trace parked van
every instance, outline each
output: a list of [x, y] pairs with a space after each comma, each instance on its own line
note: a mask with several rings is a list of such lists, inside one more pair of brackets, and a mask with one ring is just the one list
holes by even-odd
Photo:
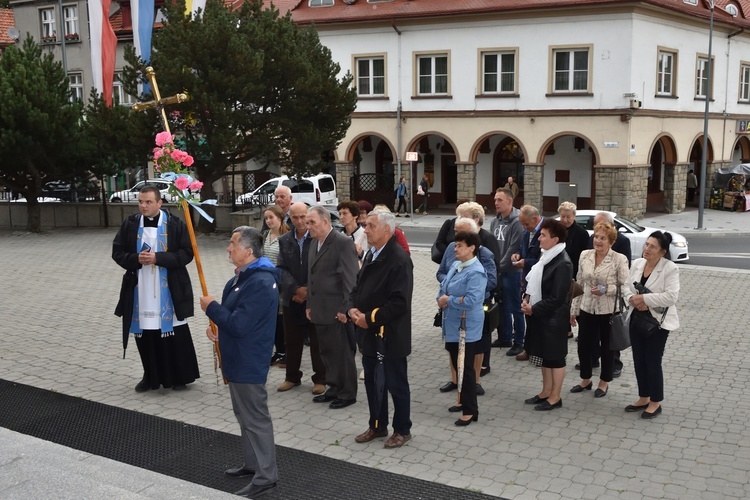
[[305, 177], [301, 179], [291, 178], [285, 175], [268, 180], [254, 191], [238, 196], [236, 203], [254, 206], [261, 206], [273, 204], [275, 199], [274, 192], [281, 185], [288, 186], [292, 193], [292, 202], [303, 202], [309, 205], [331, 205], [335, 206], [339, 203], [336, 192], [335, 182], [332, 176], [327, 174], [320, 174], [310, 177]]

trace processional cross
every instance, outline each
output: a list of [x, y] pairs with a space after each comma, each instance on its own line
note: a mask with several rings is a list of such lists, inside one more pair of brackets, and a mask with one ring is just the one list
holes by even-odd
[[[153, 90], [154, 100], [134, 104], [132, 108], [136, 111], [141, 111], [146, 109], [155, 108], [159, 111], [163, 127], [165, 131], [171, 134], [166, 113], [165, 106], [176, 104], [187, 101], [189, 97], [184, 93], [179, 93], [172, 96], [162, 98], [159, 91], [156, 79], [156, 74], [152, 66], [146, 67], [146, 75]], [[208, 295], [208, 292], [196, 239], [188, 202], [184, 197], [180, 202], [184, 213], [199, 278], [203, 295], [204, 296]], [[215, 372], [221, 365], [221, 357], [218, 340], [214, 344], [214, 364]], [[214, 334], [217, 334], [217, 328], [214, 322], [210, 320], [210, 325]], [[227, 384], [228, 380], [224, 378], [224, 383]]]

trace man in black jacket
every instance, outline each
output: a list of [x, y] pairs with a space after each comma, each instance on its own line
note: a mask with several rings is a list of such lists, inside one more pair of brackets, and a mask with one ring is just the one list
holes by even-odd
[[[410, 394], [407, 372], [407, 357], [411, 352], [411, 308], [413, 288], [413, 265], [410, 258], [393, 237], [395, 226], [395, 217], [388, 211], [373, 211], [368, 215], [365, 229], [370, 247], [363, 266], [358, 275], [357, 283], [351, 294], [347, 316], [359, 329], [359, 337], [365, 373], [365, 386], [368, 399], [370, 416], [368, 429], [354, 440], [359, 443], [365, 443], [388, 435], [388, 400], [386, 391], [391, 394], [394, 406], [393, 425], [393, 435], [384, 443], [384, 448], [398, 448], [411, 439]], [[378, 335], [382, 335], [386, 341], [383, 360], [384, 388], [375, 387], [375, 374], [379, 361], [377, 357]]]
[[128, 216], [113, 240], [112, 259], [126, 270], [115, 315], [122, 317], [123, 335], [134, 334], [144, 370], [143, 379], [134, 387], [138, 393], [162, 387], [180, 390], [199, 378], [198, 364], [190, 332], [186, 319], [194, 314], [193, 293], [190, 279], [186, 266], [194, 259], [186, 224], [162, 209], [161, 193], [156, 186], [146, 186], [139, 192], [139, 209], [141, 213]]
[[313, 394], [318, 395], [325, 393], [325, 368], [320, 356], [317, 334], [312, 324], [307, 318], [305, 312], [307, 301], [308, 261], [309, 248], [312, 241], [308, 234], [306, 225], [307, 207], [305, 203], [298, 202], [291, 205], [290, 216], [294, 229], [279, 237], [279, 246], [278, 267], [281, 271], [281, 297], [283, 310], [284, 332], [286, 348], [286, 379], [276, 390], [283, 392], [301, 384], [302, 373], [300, 369], [305, 335], [310, 339], [310, 352], [313, 370]]

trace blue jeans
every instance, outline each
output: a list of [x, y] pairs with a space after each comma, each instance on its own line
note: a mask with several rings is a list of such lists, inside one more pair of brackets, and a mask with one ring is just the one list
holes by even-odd
[[520, 346], [524, 346], [525, 330], [525, 321], [523, 313], [521, 311], [521, 272], [501, 273], [502, 287], [502, 298], [503, 320], [504, 328], [502, 333], [503, 337], [501, 340], [510, 341]]

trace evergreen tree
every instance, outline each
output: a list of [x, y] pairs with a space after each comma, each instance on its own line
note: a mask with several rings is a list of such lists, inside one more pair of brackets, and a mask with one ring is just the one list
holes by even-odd
[[[262, 0], [248, 0], [237, 10], [228, 9], [222, 0], [208, 0], [205, 11], [194, 18], [184, 16], [184, 2], [167, 3], [165, 10], [167, 21], [154, 35], [151, 65], [155, 68], [162, 96], [186, 91], [191, 99], [175, 108], [179, 117], [172, 132], [184, 135], [188, 151], [195, 157], [197, 177], [205, 183], [201, 193], [204, 199], [214, 196], [211, 183], [221, 178], [230, 166], [252, 160], [266, 166], [277, 163], [290, 175], [309, 173], [311, 162], [319, 160], [322, 152], [335, 148], [346, 133], [357, 100], [350, 73], [339, 78], [340, 66], [332, 61], [330, 51], [322, 45], [313, 27], [301, 28], [293, 23], [289, 14], [283, 17], [275, 7], [263, 8]], [[130, 49], [125, 57], [131, 66], [124, 71], [124, 78], [132, 83], [125, 90], [135, 95], [134, 81], [144, 66]]]
[[44, 54], [40, 46], [29, 35], [20, 47], [9, 46], [0, 58], [0, 184], [21, 194], [27, 201], [27, 231], [40, 232], [40, 207], [37, 199], [42, 193], [45, 182], [71, 176], [80, 165], [80, 142], [81, 106], [76, 102], [72, 102], [68, 79], [63, 70], [61, 63], [55, 62], [52, 53]]

